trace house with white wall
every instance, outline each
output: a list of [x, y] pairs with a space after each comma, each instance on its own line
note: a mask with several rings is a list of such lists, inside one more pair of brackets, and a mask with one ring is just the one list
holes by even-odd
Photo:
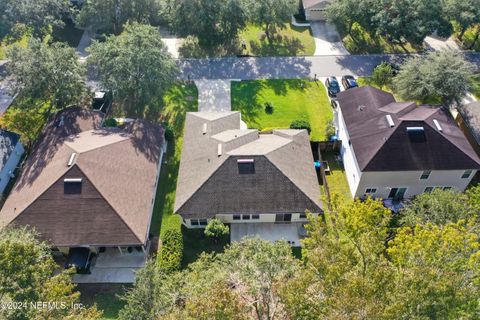
[[9, 182], [13, 177], [18, 165], [25, 150], [20, 140], [20, 136], [18, 134], [8, 131], [4, 130], [0, 130], [0, 193], [3, 194]]
[[396, 102], [393, 95], [370, 86], [348, 89], [338, 95], [338, 107], [336, 111], [336, 123], [339, 138], [342, 142], [341, 154], [351, 193], [355, 197], [364, 197], [368, 195], [378, 198], [399, 200], [413, 197], [424, 192], [429, 192], [436, 188], [464, 191], [480, 167], [480, 159], [448, 111], [438, 107], [418, 105], [414, 102]]
[[244, 236], [257, 235], [268, 240], [287, 240], [293, 245], [298, 246], [304, 223], [307, 223], [306, 210], [316, 214], [322, 213], [319, 185], [316, 173], [307, 130], [275, 130], [269, 134], [261, 134], [255, 129], [241, 129], [241, 114], [237, 112], [195, 112], [186, 114], [185, 132], [178, 178], [174, 211], [182, 217], [184, 225], [189, 228], [204, 228], [213, 217], [231, 225], [231, 237], [233, 241], [239, 240]]
[[302, 0], [302, 3], [305, 14], [305, 19], [309, 21], [323, 21], [326, 19], [325, 14], [327, 8], [330, 3], [336, 0]]

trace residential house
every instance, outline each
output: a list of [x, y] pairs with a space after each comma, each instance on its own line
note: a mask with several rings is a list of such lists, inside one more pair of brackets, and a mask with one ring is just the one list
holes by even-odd
[[306, 209], [315, 214], [322, 213], [319, 187], [307, 130], [275, 130], [270, 134], [260, 134], [256, 129], [241, 129], [241, 114], [237, 112], [197, 112], [186, 114], [185, 132], [178, 179], [174, 211], [183, 218], [183, 224], [189, 228], [204, 228], [212, 218], [217, 218], [226, 223], [231, 224], [231, 237], [233, 241], [240, 240], [243, 236], [256, 235], [272, 241], [282, 239], [290, 241], [292, 245], [300, 245], [300, 237], [304, 233], [303, 224], [307, 222]]
[[452, 189], [463, 191], [468, 185], [480, 166], [480, 159], [448, 111], [433, 106], [419, 106], [414, 102], [397, 102], [391, 94], [370, 86], [348, 89], [338, 95], [338, 107], [335, 115], [339, 138], [342, 142], [341, 153], [351, 193], [356, 197], [369, 196], [395, 200], [412, 197], [435, 188]]
[[[102, 128], [102, 114], [94, 111], [73, 107], [60, 112], [47, 126], [40, 141], [28, 159], [10, 195], [7, 199], [0, 213], [0, 223], [9, 225], [34, 227], [44, 239], [50, 241], [55, 249], [66, 256], [76, 248], [89, 248], [91, 253], [96, 253], [98, 265], [103, 258], [114, 259], [104, 263], [110, 267], [115, 265], [115, 258], [130, 254], [142, 255], [144, 262], [149, 241], [149, 231], [164, 146], [163, 130], [160, 126], [138, 121], [131, 122], [122, 128]], [[133, 282], [133, 271], [125, 282]]]
[[4, 130], [0, 130], [0, 193], [4, 193], [5, 189], [13, 176], [25, 151], [18, 134], [8, 131]]
[[302, 0], [306, 20], [311, 21], [323, 21], [326, 19], [325, 14], [326, 9], [328, 6], [332, 1], [332, 0], [329, 1], [325, 0]]
[[460, 127], [476, 152], [480, 155], [480, 102], [476, 101], [468, 104], [458, 109], [458, 113], [456, 117], [457, 123]]

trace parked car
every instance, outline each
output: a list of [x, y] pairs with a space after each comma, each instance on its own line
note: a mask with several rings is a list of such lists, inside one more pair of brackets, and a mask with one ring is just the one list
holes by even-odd
[[107, 91], [97, 91], [94, 93], [94, 97], [92, 103], [92, 109], [95, 111], [99, 111], [104, 113], [105, 114], [107, 113], [110, 107], [112, 101], [111, 96], [111, 94]]
[[331, 76], [326, 79], [325, 84], [329, 96], [332, 97], [336, 97], [336, 96], [340, 91], [340, 87], [338, 81], [335, 76]]
[[349, 75], [346, 75], [342, 77], [342, 83], [345, 89], [350, 89], [355, 87], [359, 87], [358, 86], [356, 79], [353, 76]]

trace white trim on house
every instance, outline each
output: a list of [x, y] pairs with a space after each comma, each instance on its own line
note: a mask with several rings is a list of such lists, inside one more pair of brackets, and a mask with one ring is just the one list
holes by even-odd
[[15, 171], [20, 161], [23, 154], [24, 154], [25, 150], [21, 142], [18, 141], [14, 149], [11, 153], [4, 167], [0, 173], [0, 194], [4, 192], [6, 187], [12, 178]]

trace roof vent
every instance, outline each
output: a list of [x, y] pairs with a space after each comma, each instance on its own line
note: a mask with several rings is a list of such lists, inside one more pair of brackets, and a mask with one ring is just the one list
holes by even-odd
[[64, 181], [64, 183], [82, 183], [82, 178], [65, 178]]
[[392, 128], [395, 126], [394, 122], [391, 116], [392, 115], [386, 115], [386, 117], [389, 127]]
[[433, 121], [436, 127], [439, 132], [443, 132], [443, 129], [440, 124], [435, 118]]
[[365, 105], [361, 105], [360, 106], [359, 105], [357, 109], [359, 110], [357, 111], [362, 111], [367, 107]]
[[72, 166], [75, 160], [76, 155], [77, 155], [76, 153], [72, 153], [69, 159], [68, 163], [68, 167]]
[[207, 123], [204, 123], [203, 125], [203, 129], [202, 132], [204, 136], [207, 132]]
[[407, 133], [411, 142], [425, 142], [426, 140], [425, 132], [424, 127], [406, 127]]
[[217, 147], [217, 155], [220, 157], [222, 154], [222, 145], [220, 142]]

